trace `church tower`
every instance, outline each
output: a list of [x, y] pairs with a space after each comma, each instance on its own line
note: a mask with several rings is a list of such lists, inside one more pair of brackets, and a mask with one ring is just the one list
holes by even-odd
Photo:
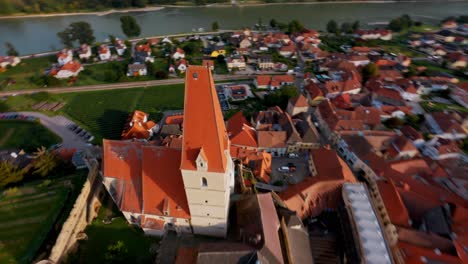
[[190, 66], [186, 74], [185, 91], [184, 122], [181, 167], [181, 171], [191, 217], [191, 224], [195, 234], [223, 237], [226, 237], [230, 196], [234, 188], [234, 166], [230, 154], [230, 144], [213, 79], [209, 68], [202, 66]]

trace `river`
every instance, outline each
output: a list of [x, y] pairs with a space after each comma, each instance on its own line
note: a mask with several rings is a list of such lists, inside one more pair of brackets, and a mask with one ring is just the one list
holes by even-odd
[[[230, 29], [254, 25], [261, 18], [264, 23], [268, 23], [271, 18], [286, 22], [296, 18], [306, 26], [315, 29], [324, 29], [326, 24], [330, 19], [334, 19], [338, 22], [360, 20], [362, 25], [369, 23], [387, 22], [391, 19], [403, 14], [410, 14], [414, 19], [430, 23], [434, 23], [448, 16], [466, 14], [468, 10], [468, 1], [463, 2], [419, 2], [383, 3], [328, 3], [256, 6], [242, 7], [231, 6], [225, 7], [216, 7], [166, 8], [156, 11], [133, 13], [142, 29], [141, 37], [149, 36], [188, 32], [195, 28], [203, 28], [210, 30], [212, 21], [218, 21], [222, 29]], [[71, 22], [80, 21], [87, 21], [92, 25], [97, 41], [103, 41], [111, 34], [121, 38], [125, 38], [120, 28], [119, 17], [123, 15], [116, 13], [103, 16], [91, 15], [83, 15], [6, 19], [0, 20], [0, 55], [5, 53], [4, 42], [11, 42], [22, 55], [58, 49], [63, 46], [55, 34], [67, 27]]]

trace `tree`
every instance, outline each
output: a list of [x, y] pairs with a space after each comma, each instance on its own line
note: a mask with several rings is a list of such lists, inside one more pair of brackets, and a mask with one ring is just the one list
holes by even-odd
[[362, 68], [362, 72], [363, 80], [364, 83], [372, 77], [378, 76], [379, 75], [379, 71], [377, 66], [373, 63], [370, 63], [368, 64]]
[[330, 20], [327, 24], [326, 29], [327, 27], [327, 32], [332, 33], [333, 33], [337, 34], [338, 32], [338, 25], [335, 20]]
[[4, 162], [0, 162], [0, 188], [2, 188], [11, 183], [15, 183], [20, 181], [23, 179], [25, 172], [26, 171], [17, 167], [12, 163], [8, 161], [2, 161]]
[[268, 107], [274, 106], [278, 106], [283, 109], [285, 109], [288, 103], [288, 100], [292, 97], [298, 95], [298, 89], [294, 86], [285, 86], [280, 89], [272, 93], [271, 93], [264, 97], [264, 104]]
[[105, 263], [127, 263], [128, 259], [128, 254], [127, 256], [128, 251], [124, 242], [119, 240], [115, 243], [108, 246], [104, 256]]
[[297, 20], [292, 20], [288, 25], [288, 31], [291, 35], [292, 34], [303, 31], [304, 30], [304, 26]]
[[219, 25], [217, 21], [216, 21], [212, 23], [212, 31], [218, 31], [219, 29]]
[[51, 173], [58, 165], [58, 158], [55, 153], [49, 151], [44, 147], [42, 147], [37, 149], [37, 150], [33, 155], [34, 160], [32, 164], [33, 172], [33, 174], [38, 175], [42, 177], [44, 177]]
[[401, 15], [403, 16], [391, 20], [387, 27], [391, 30], [394, 31], [398, 32], [408, 28], [412, 26], [413, 24], [413, 22], [409, 15]]
[[90, 24], [83, 21], [74, 22], [69, 25], [65, 30], [57, 33], [57, 35], [61, 40], [63, 44], [67, 47], [73, 47], [73, 42], [77, 41], [81, 44], [87, 44], [91, 45], [95, 41], [94, 32]]
[[352, 33], [353, 31], [352, 24], [347, 22], [345, 22], [341, 24], [341, 32], [348, 34]]
[[120, 19], [121, 23], [121, 28], [124, 33], [128, 38], [133, 37], [139, 36], [141, 32], [141, 28], [140, 27], [133, 16], [127, 15], [126, 16], [122, 16]]
[[7, 55], [10, 56], [18, 56], [19, 54], [17, 50], [15, 48], [10, 42], [6, 42], [5, 44], [7, 51]]
[[145, 7], [147, 3], [147, 1], [145, 0], [133, 0], [132, 3], [133, 6], [138, 7]]
[[352, 24], [352, 28], [354, 32], [355, 31], [359, 29], [360, 27], [360, 22], [361, 21], [357, 20]]
[[278, 23], [275, 19], [271, 19], [269, 23], [272, 28], [277, 28], [278, 27]]
[[383, 124], [387, 127], [391, 129], [393, 129], [401, 127], [404, 123], [405, 122], [401, 119], [394, 117], [390, 118], [389, 118], [384, 121], [383, 120]]

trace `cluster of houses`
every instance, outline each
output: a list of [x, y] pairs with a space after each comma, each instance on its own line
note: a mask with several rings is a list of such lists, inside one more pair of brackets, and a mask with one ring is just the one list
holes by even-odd
[[[85, 44], [81, 44], [79, 48], [75, 50], [69, 49], [64, 49], [57, 53], [57, 63], [52, 66], [52, 68], [47, 71], [47, 74], [53, 76], [58, 79], [67, 79], [71, 77], [77, 77], [84, 68], [81, 62], [90, 62], [94, 57], [94, 61], [108, 61], [116, 59], [120, 56], [124, 55], [126, 48], [125, 42], [117, 38], [113, 47], [117, 55], [112, 55], [111, 51], [111, 47], [105, 44], [100, 45], [97, 49], [96, 55], [93, 54], [91, 45]], [[75, 53], [79, 60], [75, 59], [74, 57]]]
[[22, 60], [18, 57], [14, 56], [0, 56], [0, 72], [6, 70], [8, 66], [9, 67], [14, 67], [20, 63], [21, 61]]
[[[227, 41], [239, 48], [231, 55], [226, 54], [224, 43], [212, 42], [205, 51], [212, 59], [203, 61], [202, 66], [178, 67], [185, 62], [185, 52], [178, 48], [171, 55], [173, 71], [185, 72], [186, 81], [184, 111], [167, 114], [159, 124], [149, 121], [147, 114], [137, 111], [130, 117], [120, 140], [104, 140], [103, 168], [104, 185], [129, 222], [140, 227], [149, 235], [161, 235], [170, 230], [179, 234], [190, 233], [224, 238], [213, 244], [207, 243], [179, 248], [176, 260], [181, 263], [237, 263], [246, 258], [267, 263], [307, 263], [320, 262], [323, 250], [335, 252], [338, 243], [345, 245], [344, 256], [351, 263], [466, 263], [468, 242], [468, 178], [468, 158], [464, 151], [468, 129], [468, 115], [456, 105], [468, 106], [468, 86], [452, 76], [439, 74], [405, 77], [412, 63], [409, 56], [389, 54], [377, 47], [358, 46], [346, 48], [344, 53], [333, 53], [320, 50], [318, 32], [309, 29], [291, 36], [281, 33], [261, 34], [245, 30], [231, 35]], [[213, 59], [224, 55], [229, 70], [244, 69], [251, 63], [262, 69], [276, 70], [271, 50], [286, 58], [301, 56], [313, 65], [315, 74], [307, 73], [304, 77], [305, 86], [298, 95], [290, 98], [286, 108], [270, 107], [247, 116], [241, 111], [224, 121], [212, 75]], [[257, 89], [277, 90], [295, 83], [297, 77], [286, 74], [263, 74], [255, 77], [253, 83]], [[340, 238], [328, 236], [325, 232], [315, 237], [316, 229], [309, 234], [308, 225], [314, 225], [321, 216], [334, 213], [342, 231]], [[392, 32], [384, 30], [356, 31], [356, 38], [391, 40]], [[239, 84], [227, 88], [231, 97], [241, 101], [246, 98], [248, 89]], [[371, 63], [377, 67], [376, 75], [363, 76], [363, 68]], [[429, 107], [441, 103], [446, 106], [442, 109]], [[391, 120], [397, 120], [396, 125], [389, 126]], [[236, 195], [236, 202], [230, 200], [231, 195]], [[233, 202], [236, 210], [229, 210]]]
[[[160, 235], [172, 229], [180, 234], [191, 233], [228, 238], [219, 242], [219, 247], [203, 243], [199, 246], [179, 249], [179, 253], [190, 251], [190, 264], [230, 256], [237, 260], [249, 255], [275, 263], [284, 263], [303, 256], [309, 260], [317, 257], [302, 220], [318, 217], [325, 212], [337, 211], [344, 227], [354, 230], [343, 234], [342, 240], [351, 250], [345, 253], [350, 260], [376, 259], [374, 252], [379, 252], [379, 263], [412, 263], [416, 260], [438, 261], [444, 263], [462, 263], [467, 260], [464, 251], [466, 244], [467, 157], [461, 149], [461, 140], [466, 138], [468, 119], [464, 114], [452, 111], [428, 112], [424, 114], [424, 121], [416, 128], [406, 124], [395, 129], [386, 128], [383, 121], [416, 114], [411, 96], [402, 98], [405, 92], [418, 95], [434, 91], [428, 83], [441, 81], [430, 77], [403, 78], [396, 74], [374, 77], [363, 84], [359, 67], [349, 61], [351, 54], [339, 57], [332, 54], [326, 62], [327, 76], [341, 76], [333, 79], [309, 77], [304, 93], [289, 99], [286, 109], [274, 107], [260, 111], [247, 118], [240, 111], [224, 122], [211, 78], [209, 65], [189, 67], [186, 76], [186, 99], [184, 112], [169, 114], [159, 125], [147, 124], [147, 115], [136, 111], [129, 124], [142, 126], [143, 135], [133, 134], [121, 141], [104, 141], [104, 184], [131, 224], [140, 225], [147, 234]], [[227, 234], [228, 223], [224, 197], [234, 192], [241, 193], [242, 197], [236, 204], [236, 222], [230, 228], [240, 234], [234, 239]], [[378, 62], [383, 71], [403, 71], [406, 58], [395, 58], [389, 62]], [[299, 228], [304, 237], [296, 237], [284, 245], [281, 236], [288, 237], [295, 228]], [[294, 168], [304, 163], [305, 177], [294, 180]], [[254, 220], [257, 227], [255, 235], [245, 230], [247, 222]], [[459, 86], [446, 79], [447, 89], [467, 90], [463, 84]], [[358, 83], [358, 87], [335, 84], [337, 88], [327, 82], [341, 83], [349, 80]], [[141, 186], [141, 190], [122, 188], [126, 181], [133, 181], [129, 186]], [[279, 177], [288, 177], [287, 184], [279, 188], [277, 182]], [[232, 170], [238, 170], [238, 180], [230, 177]], [[161, 166], [166, 168], [164, 173], [150, 168]], [[148, 141], [149, 129], [158, 126], [157, 130], [151, 130], [152, 139]], [[275, 256], [264, 253], [276, 247]], [[186, 258], [188, 254], [178, 254], [178, 260]], [[374, 225], [368, 225], [361, 220], [373, 221]], [[252, 194], [251, 188], [259, 190], [259, 194]], [[418, 131], [427, 131], [429, 138]], [[320, 100], [312, 94], [321, 94]], [[371, 239], [376, 245], [368, 244]], [[178, 192], [175, 186], [182, 186]], [[297, 253], [295, 247], [302, 248]]]
[[452, 69], [466, 69], [468, 57], [468, 50], [467, 46], [468, 42], [467, 35], [468, 37], [468, 24], [458, 24], [453, 20], [448, 20], [441, 25], [441, 30], [436, 31], [410, 35], [409, 44], [412, 48], [430, 55], [435, 60], [446, 65], [447, 68]]

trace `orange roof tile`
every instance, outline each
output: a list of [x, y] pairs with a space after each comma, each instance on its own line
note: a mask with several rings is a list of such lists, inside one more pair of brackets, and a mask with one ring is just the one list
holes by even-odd
[[427, 249], [399, 241], [397, 245], [402, 253], [405, 263], [410, 264], [418, 264], [433, 263], [456, 264], [460, 264], [462, 263], [459, 258], [454, 256], [442, 253], [438, 254], [433, 250]]
[[258, 146], [262, 148], [284, 148], [286, 147], [287, 135], [286, 131], [259, 131], [257, 132], [258, 142]]
[[82, 67], [82, 66], [79, 62], [75, 61], [71, 61], [63, 65], [60, 69], [60, 71], [63, 70], [72, 71], [70, 72], [75, 72], [79, 71]]
[[144, 143], [140, 142], [107, 140], [103, 140], [103, 150], [104, 154], [103, 159], [103, 176], [117, 179], [116, 191], [119, 198], [116, 202], [122, 211], [127, 211], [137, 213], [141, 213], [142, 206], [141, 185], [141, 156], [142, 152], [141, 148]]
[[409, 220], [410, 220], [408, 212], [395, 186], [391, 180], [386, 181], [382, 180], [381, 181], [377, 181], [377, 185], [381, 196], [383, 200], [385, 207], [392, 223], [399, 226], [407, 227], [411, 227]]
[[[178, 218], [190, 218], [190, 214], [181, 173], [179, 168], [181, 155], [181, 150], [154, 146], [145, 146], [142, 148], [143, 162], [142, 168], [143, 196], [143, 212], [146, 214], [165, 215]], [[166, 209], [167, 214], [164, 213], [164, 209]], [[165, 202], [167, 206], [165, 207]]]
[[183, 148], [181, 164], [181, 169], [191, 170], [196, 169], [195, 161], [200, 149], [203, 148], [208, 160], [208, 171], [213, 172], [225, 172], [227, 165], [227, 158], [224, 151], [229, 149], [229, 142], [220, 106], [211, 72], [207, 67], [199, 66], [189, 66], [186, 76], [185, 93], [184, 117]]
[[307, 107], [309, 106], [306, 98], [301, 94], [298, 95], [294, 97], [290, 98], [290, 103], [295, 107]]
[[451, 252], [453, 248], [452, 242], [448, 239], [431, 233], [427, 233], [423, 231], [415, 230], [410, 229], [402, 227], [397, 227], [398, 239], [399, 241], [407, 243], [432, 250], [437, 249], [441, 250], [441, 252]]

